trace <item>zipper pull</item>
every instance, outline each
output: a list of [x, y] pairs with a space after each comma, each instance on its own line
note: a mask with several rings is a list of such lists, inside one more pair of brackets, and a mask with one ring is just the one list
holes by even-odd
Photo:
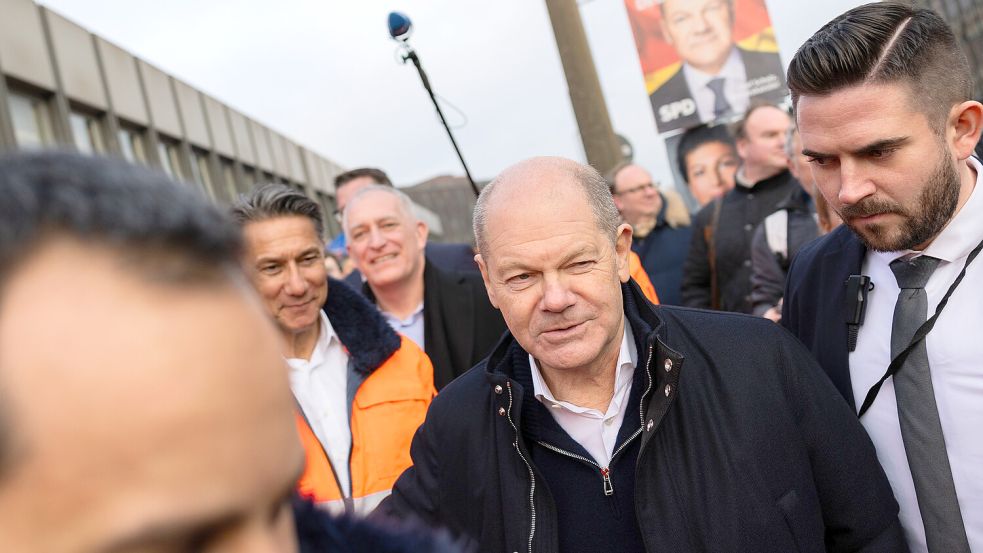
[[605, 496], [610, 496], [614, 494], [613, 485], [610, 478], [610, 469], [606, 467], [600, 469], [601, 474], [603, 481], [603, 489]]

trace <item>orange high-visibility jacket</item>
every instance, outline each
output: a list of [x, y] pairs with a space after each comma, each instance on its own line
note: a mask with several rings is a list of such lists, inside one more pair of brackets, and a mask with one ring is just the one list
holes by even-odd
[[629, 251], [629, 265], [630, 275], [638, 284], [643, 293], [648, 300], [654, 304], [659, 305], [659, 300], [656, 291], [649, 277], [644, 269], [639, 256], [633, 251]]
[[[349, 466], [351, 482], [351, 497], [343, 497], [334, 470], [320, 442], [302, 414], [298, 412], [296, 419], [299, 432], [306, 454], [306, 468], [297, 486], [299, 493], [332, 510], [348, 510], [366, 514], [389, 494], [397, 477], [412, 464], [409, 449], [412, 438], [424, 419], [431, 401], [436, 393], [433, 383], [433, 370], [429, 358], [414, 342], [392, 330], [374, 307], [361, 297], [344, 299], [355, 305], [340, 306], [340, 312], [331, 313], [339, 297], [358, 293], [333, 280], [329, 284], [329, 297], [325, 310], [332, 325], [350, 355], [348, 378], [363, 379], [352, 400], [350, 424], [352, 443]], [[353, 307], [365, 310], [356, 317], [349, 316]]]

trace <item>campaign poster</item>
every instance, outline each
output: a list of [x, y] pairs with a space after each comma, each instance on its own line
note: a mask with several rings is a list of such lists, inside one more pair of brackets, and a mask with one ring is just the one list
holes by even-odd
[[753, 101], [780, 102], [788, 95], [783, 68], [769, 15], [764, 0], [625, 0], [626, 6], [659, 134], [686, 129], [700, 124], [732, 119], [744, 114]]

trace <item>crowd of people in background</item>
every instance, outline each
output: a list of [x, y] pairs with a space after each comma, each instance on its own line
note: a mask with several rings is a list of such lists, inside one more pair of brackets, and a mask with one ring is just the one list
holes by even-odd
[[[483, 188], [473, 211], [474, 244], [434, 244], [412, 201], [378, 168], [358, 168], [337, 176], [335, 214], [288, 185], [267, 183], [242, 196], [226, 214], [160, 174], [122, 161], [55, 152], [23, 153], [0, 161], [0, 551], [104, 553], [274, 551], [558, 552], [649, 551], [963, 553], [983, 550], [983, 344], [973, 334], [983, 312], [983, 191], [983, 104], [974, 100], [967, 62], [945, 22], [933, 11], [880, 1], [849, 10], [819, 30], [794, 55], [787, 74], [792, 110], [768, 103], [700, 99], [699, 119], [739, 108], [745, 115], [731, 126], [700, 124], [679, 136], [676, 161], [686, 187], [661, 187], [644, 166], [624, 162], [605, 174], [562, 157], [535, 157], [507, 167]], [[728, 1], [700, 1], [709, 32], [734, 9]], [[344, 233], [327, 243], [324, 218], [334, 216]], [[755, 59], [726, 40], [727, 60]], [[663, 13], [684, 13], [682, 2], [664, 2]]]

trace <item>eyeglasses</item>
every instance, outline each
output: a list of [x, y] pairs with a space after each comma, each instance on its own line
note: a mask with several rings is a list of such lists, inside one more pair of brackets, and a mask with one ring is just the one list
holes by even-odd
[[644, 183], [628, 189], [618, 192], [614, 192], [614, 195], [628, 195], [633, 194], [650, 189], [656, 188], [655, 184], [651, 182], [647, 183]]

